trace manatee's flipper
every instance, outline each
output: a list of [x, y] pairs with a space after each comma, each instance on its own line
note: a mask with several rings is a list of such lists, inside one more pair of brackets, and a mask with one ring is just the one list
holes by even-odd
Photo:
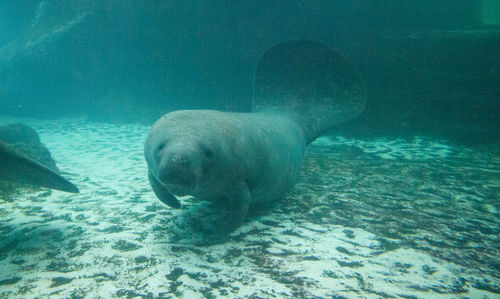
[[255, 112], [266, 110], [274, 110], [288, 113], [299, 121], [305, 130], [307, 142], [311, 141], [337, 123], [352, 119], [361, 113], [364, 109], [366, 101], [364, 86], [361, 80], [344, 56], [320, 43], [316, 42], [302, 40], [304, 41], [290, 41], [277, 44], [265, 52], [260, 59], [255, 74], [253, 108]]
[[228, 230], [231, 231], [237, 228], [243, 223], [245, 218], [248, 213], [249, 206], [251, 201], [251, 195], [247, 184], [242, 182], [242, 183], [236, 185], [234, 191], [229, 194], [228, 195], [229, 212], [228, 221]]
[[175, 196], [168, 191], [154, 176], [149, 170], [148, 174], [148, 178], [155, 194], [163, 203], [173, 208], [178, 209], [181, 207], [180, 203]]
[[21, 155], [8, 148], [7, 145], [0, 142], [0, 180], [20, 182], [29, 185], [49, 188], [72, 193], [79, 193], [78, 188], [73, 184], [52, 170], [41, 164], [27, 157]]

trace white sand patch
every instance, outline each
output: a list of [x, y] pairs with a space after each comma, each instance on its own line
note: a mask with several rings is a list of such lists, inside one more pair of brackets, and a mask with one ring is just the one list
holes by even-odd
[[435, 140], [429, 137], [417, 136], [409, 140], [398, 138], [375, 138], [364, 140], [349, 139], [341, 136], [333, 137], [321, 137], [314, 141], [315, 144], [329, 146], [333, 146], [348, 145], [358, 147], [366, 153], [372, 154], [383, 159], [398, 159], [416, 161], [431, 159], [444, 158], [448, 157], [453, 151], [452, 147], [443, 141]]
[[[411, 248], [384, 249], [377, 235], [362, 229], [329, 224], [322, 225], [300, 220], [293, 214], [285, 215], [275, 208], [252, 218], [223, 242], [200, 245], [192, 241], [197, 238], [181, 234], [193, 233], [197, 219], [207, 205], [188, 198], [181, 199], [184, 205], [180, 210], [171, 210], [156, 199], [147, 181], [147, 168], [143, 156], [143, 143], [149, 128], [137, 125], [114, 125], [91, 122], [84, 119], [70, 119], [51, 121], [19, 119], [35, 128], [52, 154], [63, 174], [80, 188], [81, 194], [68, 194], [56, 191], [27, 194], [10, 202], [0, 202], [0, 250], [0, 298], [37, 297], [76, 298], [147, 297], [181, 296], [187, 298], [240, 297], [255, 296], [263, 298], [274, 297], [302, 298], [339, 296], [354, 298], [365, 298], [413, 296], [418, 298], [472, 296], [495, 296], [491, 292], [470, 286], [476, 277], [467, 276], [467, 269], [431, 256], [427, 253]], [[446, 156], [453, 151], [449, 146], [423, 139], [406, 142], [401, 140], [363, 141], [338, 138], [333, 143], [356, 145], [364, 151], [388, 159], [427, 159]], [[468, 283], [465, 293], [455, 293], [453, 287], [464, 276]], [[316, 143], [332, 143], [321, 137]], [[0, 117], [0, 124], [13, 121]]]

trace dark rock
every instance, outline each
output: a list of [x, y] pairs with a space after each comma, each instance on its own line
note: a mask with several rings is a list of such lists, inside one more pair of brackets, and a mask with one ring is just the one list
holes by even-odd
[[323, 270], [322, 276], [331, 278], [336, 279], [340, 277], [333, 271], [327, 270]]
[[140, 264], [145, 263], [149, 261], [149, 260], [150, 259], [145, 256], [141, 256], [143, 255], [135, 257], [134, 261], [136, 262], [134, 263]]
[[305, 256], [301, 258], [303, 259], [301, 260], [314, 261], [318, 261], [321, 259], [315, 256]]
[[335, 248], [337, 249], [336, 250], [340, 252], [351, 256], [356, 254], [343, 247], [339, 246]]
[[26, 262], [25, 259], [24, 259], [20, 257], [13, 257], [11, 261], [11, 263], [17, 265], [21, 265], [25, 263]]
[[137, 292], [133, 290], [120, 289], [114, 294], [118, 297], [122, 298], [154, 298], [152, 293], [142, 294]]
[[108, 233], [116, 233], [121, 232], [125, 230], [126, 229], [121, 226], [116, 225], [112, 225], [98, 231]]
[[46, 268], [47, 271], [53, 271], [66, 273], [72, 271], [71, 266], [71, 264], [67, 263], [67, 262], [60, 259], [59, 259], [51, 262]]
[[360, 262], [355, 261], [351, 262], [339, 261], [337, 261], [340, 266], [343, 267], [349, 267], [354, 268], [363, 267], [363, 264]]
[[125, 240], [120, 240], [116, 242], [112, 245], [112, 247], [113, 249], [121, 251], [132, 251], [141, 248], [142, 246], [136, 244]]
[[497, 282], [491, 281], [489, 279], [483, 278], [485, 279], [477, 279], [473, 282], [472, 286], [478, 289], [483, 290], [496, 294], [500, 294], [500, 286]]
[[422, 267], [422, 271], [423, 270], [425, 274], [430, 275], [431, 275], [437, 272], [438, 270], [434, 267], [429, 266], [427, 265], [423, 265]]
[[51, 283], [50, 288], [56, 287], [69, 283], [73, 280], [72, 278], [58, 277], [54, 277], [56, 278], [52, 278], [52, 285]]
[[15, 284], [21, 280], [23, 278], [21, 277], [13, 277], [13, 278], [1, 280], [0, 282], [0, 286], [3, 285], [10, 285]]
[[185, 271], [181, 268], [177, 268], [179, 267], [175, 268], [168, 274], [164, 276], [167, 278], [172, 281], [176, 281], [184, 272]]

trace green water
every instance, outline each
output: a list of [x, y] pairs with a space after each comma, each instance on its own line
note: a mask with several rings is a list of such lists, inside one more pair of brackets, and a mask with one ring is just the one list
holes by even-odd
[[[383, 0], [285, 1], [95, 1], [23, 0], [0, 3], [0, 126], [20, 121], [36, 130], [64, 177], [76, 184], [82, 193], [70, 194], [44, 189], [9, 190], [0, 201], [0, 298], [170, 298], [174, 297], [197, 298], [326, 298], [495, 298], [500, 296], [500, 216], [500, 0], [432, 1]], [[228, 213], [224, 210], [188, 196], [179, 199], [183, 208], [174, 211], [161, 203], [150, 189], [143, 149], [145, 137], [153, 122], [166, 112], [181, 109], [212, 109], [248, 113], [253, 105], [254, 75], [259, 58], [269, 47], [288, 40], [313, 40], [343, 54], [365, 83], [367, 103], [362, 115], [338, 125], [307, 148], [300, 176], [293, 190], [267, 208], [252, 208], [244, 224], [236, 231], [222, 238], [217, 234]]]

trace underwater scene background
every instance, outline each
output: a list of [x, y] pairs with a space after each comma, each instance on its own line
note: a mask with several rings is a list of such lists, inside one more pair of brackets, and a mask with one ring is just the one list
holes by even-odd
[[[19, 122], [33, 128], [57, 165], [49, 166], [79, 187], [81, 193], [73, 194], [42, 188], [14, 188], [0, 180], [0, 298], [158, 298], [273, 297], [296, 298], [500, 298], [500, 13], [499, 0], [441, 1], [223, 1], [95, 1], [21, 0], [0, 3], [0, 126]], [[300, 175], [292, 191], [268, 208], [253, 208], [242, 226], [225, 238], [217, 238], [217, 222], [225, 216], [213, 204], [185, 196], [180, 210], [170, 209], [157, 199], [148, 182], [143, 143], [153, 122], [165, 113], [179, 109], [212, 109], [237, 112], [251, 111], [255, 68], [261, 55], [275, 44], [289, 40], [314, 40], [343, 53], [364, 81], [368, 101], [362, 115], [339, 125], [307, 147]], [[0, 141], [10, 144], [5, 138], [0, 128]]]

